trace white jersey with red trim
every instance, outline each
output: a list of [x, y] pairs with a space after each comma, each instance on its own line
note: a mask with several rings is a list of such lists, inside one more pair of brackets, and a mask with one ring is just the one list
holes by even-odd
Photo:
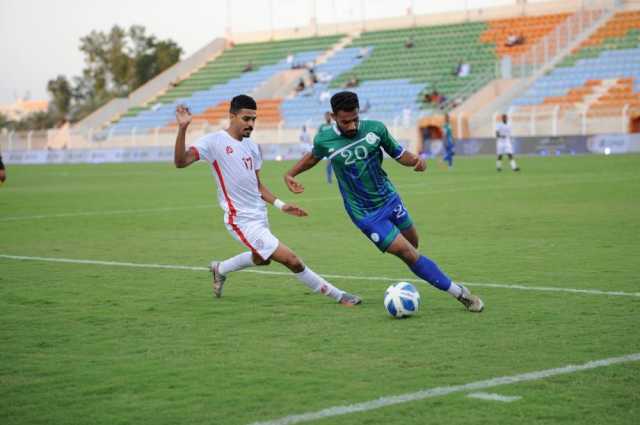
[[212, 174], [216, 177], [219, 204], [225, 212], [225, 221], [228, 222], [230, 217], [237, 217], [241, 219], [259, 219], [266, 218], [267, 211], [266, 205], [259, 192], [256, 171], [261, 169], [262, 161], [261, 155], [257, 145], [248, 137], [239, 142], [231, 136], [224, 130], [202, 136], [190, 147], [195, 153], [197, 159], [206, 161], [212, 166]]

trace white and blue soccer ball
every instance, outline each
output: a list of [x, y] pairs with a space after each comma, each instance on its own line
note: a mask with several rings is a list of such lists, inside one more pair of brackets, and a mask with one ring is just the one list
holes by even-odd
[[384, 304], [386, 310], [388, 314], [395, 318], [401, 318], [411, 316], [415, 314], [419, 311], [420, 303], [420, 295], [415, 286], [407, 282], [400, 282], [393, 285], [389, 286], [385, 293]]

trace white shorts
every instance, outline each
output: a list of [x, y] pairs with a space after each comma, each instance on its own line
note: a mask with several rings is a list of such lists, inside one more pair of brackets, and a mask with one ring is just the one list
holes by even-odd
[[267, 260], [273, 255], [279, 244], [279, 240], [271, 233], [267, 219], [245, 219], [234, 217], [230, 220], [227, 216], [225, 219], [225, 226], [234, 239], [235, 239], [254, 253], [258, 254], [263, 260]]
[[509, 140], [498, 139], [497, 142], [496, 146], [496, 150], [498, 155], [509, 154], [513, 155], [513, 147], [511, 141]]

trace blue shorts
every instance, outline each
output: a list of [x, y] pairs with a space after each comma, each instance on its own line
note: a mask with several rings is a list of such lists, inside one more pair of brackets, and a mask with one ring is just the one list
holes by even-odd
[[357, 227], [377, 246], [380, 251], [385, 252], [400, 232], [409, 228], [414, 224], [400, 197], [396, 196], [389, 201], [379, 210], [360, 220], [353, 220]]

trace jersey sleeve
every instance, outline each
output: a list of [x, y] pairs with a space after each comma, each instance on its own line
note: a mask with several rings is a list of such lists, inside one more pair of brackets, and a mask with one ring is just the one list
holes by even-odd
[[252, 142], [252, 153], [254, 164], [254, 168], [257, 172], [261, 169], [262, 165], [262, 153], [260, 149], [259, 145], [254, 142]]
[[389, 132], [387, 128], [384, 124], [381, 124], [381, 128], [379, 134], [381, 138], [381, 145], [385, 152], [390, 156], [395, 159], [397, 159], [403, 154], [405, 150], [395, 139]]
[[320, 138], [318, 133], [314, 138], [313, 146], [312, 151], [312, 155], [316, 158], [321, 159], [327, 156], [327, 150], [323, 145]]
[[214, 156], [214, 152], [211, 143], [211, 138], [206, 135], [199, 138], [194, 144], [189, 147], [189, 150], [193, 151], [196, 156], [196, 160], [203, 160], [208, 162], [212, 162], [215, 160]]

